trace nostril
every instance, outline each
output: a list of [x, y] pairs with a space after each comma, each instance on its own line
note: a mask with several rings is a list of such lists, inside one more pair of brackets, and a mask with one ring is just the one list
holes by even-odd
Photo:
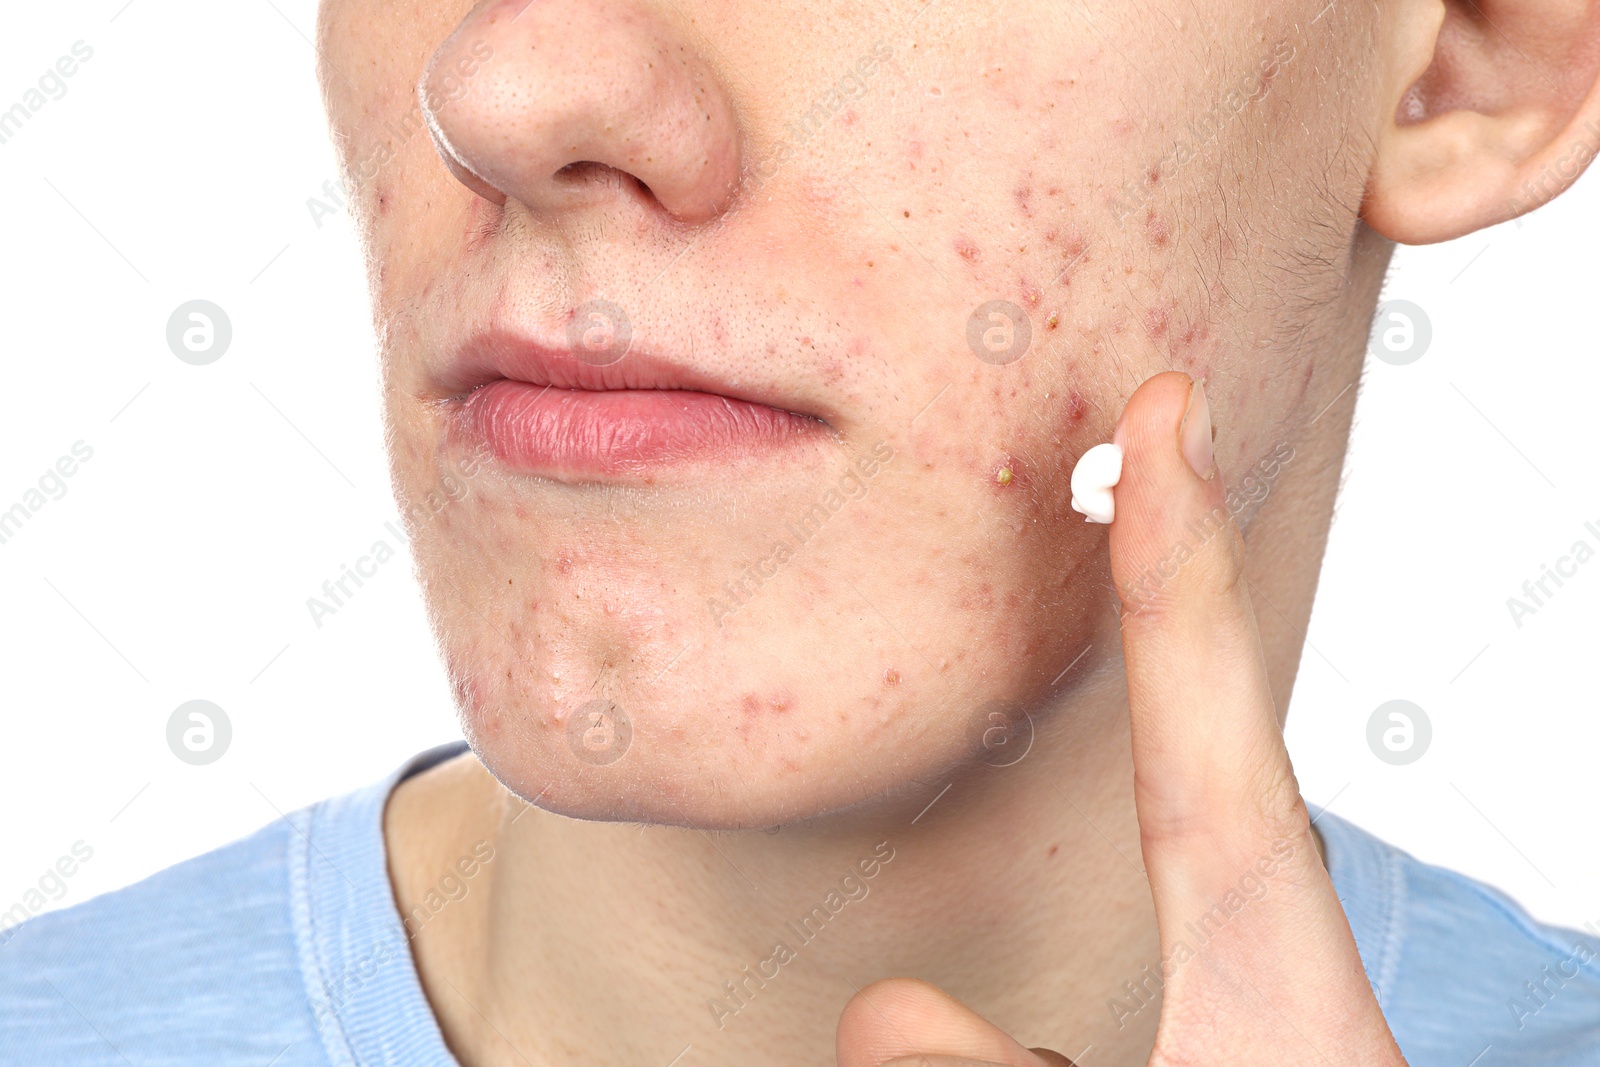
[[560, 168], [554, 175], [555, 180], [560, 183], [570, 185], [579, 185], [608, 182], [618, 184], [623, 173], [612, 166], [594, 161], [583, 160], [570, 163]]
[[556, 183], [573, 192], [604, 192], [618, 190], [633, 190], [651, 200], [656, 199], [648, 185], [634, 175], [613, 166], [595, 161], [584, 160], [568, 164], [560, 168], [552, 177]]

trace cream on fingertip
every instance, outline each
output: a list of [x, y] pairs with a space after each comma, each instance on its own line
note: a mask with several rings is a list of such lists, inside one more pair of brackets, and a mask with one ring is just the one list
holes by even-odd
[[1114, 488], [1120, 480], [1123, 460], [1122, 450], [1115, 443], [1104, 443], [1091, 448], [1080, 457], [1071, 474], [1071, 507], [1092, 523], [1109, 524], [1114, 520]]

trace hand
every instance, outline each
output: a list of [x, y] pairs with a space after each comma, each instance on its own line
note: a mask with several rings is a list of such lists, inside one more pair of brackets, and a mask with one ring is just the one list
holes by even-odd
[[[1164, 983], [1152, 1067], [1278, 1067], [1291, 1062], [1389, 1067], [1404, 1063], [1369, 985], [1344, 913], [1319, 854], [1282, 737], [1243, 571], [1243, 544], [1224, 502], [1225, 490], [1212, 460], [1210, 415], [1203, 388], [1182, 373], [1168, 371], [1145, 382], [1130, 399], [1113, 438], [1126, 454], [1110, 532], [1111, 567], [1123, 600], [1122, 629], [1141, 843], [1159, 928]], [[931, 985], [894, 978], [863, 989], [845, 1009], [838, 1030], [839, 1067], [940, 1067], [960, 1064], [1071, 1065], [1060, 1053], [1028, 1049]], [[1226, 916], [1200, 949], [1188, 927], [1220, 906]], [[1154, 577], [1157, 562], [1171, 575], [1174, 558], [1183, 560], [1171, 578]]]

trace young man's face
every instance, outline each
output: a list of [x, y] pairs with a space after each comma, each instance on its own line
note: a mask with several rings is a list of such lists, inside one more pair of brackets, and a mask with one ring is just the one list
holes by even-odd
[[[323, 79], [368, 250], [397, 489], [469, 736], [488, 767], [519, 793], [568, 814], [727, 826], [763, 826], [844, 806], [970, 757], [997, 709], [1040, 709], [1073, 682], [1058, 677], [1088, 646], [1117, 647], [1102, 529], [1070, 511], [1068, 476], [1078, 455], [1108, 437], [1126, 394], [1148, 375], [1171, 367], [1207, 378], [1225, 476], [1266, 469], [1331, 397], [1313, 357], [1366, 326], [1350, 275], [1382, 270], [1354, 249], [1377, 103], [1365, 59], [1372, 5], [1193, 3], [919, 0], [869, 5], [822, 0], [412, 0], [326, 0], [322, 17]], [[718, 395], [593, 392], [667, 384]]]

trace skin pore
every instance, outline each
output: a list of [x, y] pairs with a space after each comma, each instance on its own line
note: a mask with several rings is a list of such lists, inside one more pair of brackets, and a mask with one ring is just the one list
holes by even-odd
[[[1509, 217], [1518, 185], [1570, 144], [1593, 113], [1593, 16], [1556, 3], [1484, 8], [1514, 33], [1508, 47], [1462, 11], [1436, 3], [1120, 4], [823, 2], [464, 0], [325, 0], [319, 31], [324, 91], [368, 255], [394, 479], [472, 754], [403, 783], [385, 817], [399, 910], [428, 907], [412, 955], [449, 1045], [464, 1064], [627, 1063], [742, 1063], [831, 1064], [840, 1009], [862, 986], [894, 974], [932, 981], [1029, 1046], [1093, 1051], [1092, 1064], [1144, 1063], [1158, 1017], [1127, 991], [1160, 956], [1136, 813], [1117, 597], [1100, 528], [1067, 507], [1072, 463], [1110, 433], [1135, 386], [1168, 368], [1205, 379], [1221, 476], [1252, 489], [1237, 511], [1267, 678], [1280, 719], [1294, 681], [1390, 239], [1437, 240]], [[790, 448], [689, 457], [596, 479], [536, 477], [488, 457], [458, 431], [464, 394], [454, 355], [474, 333], [518, 328], [563, 337], [579, 305], [599, 298], [625, 312], [635, 351], [691, 368], [719, 387], [816, 420]], [[968, 320], [992, 300], [1022, 309], [1032, 338], [1011, 363], [978, 358]], [[607, 763], [574, 746], [573, 716], [596, 699], [627, 716], [627, 749]], [[427, 896], [482, 841], [494, 850], [462, 896], [435, 910]], [[975, 758], [997, 705], [1018, 724], [1003, 758]], [[1559, 83], [1503, 76], [1513, 49], [1570, 75]], [[832, 893], [845, 900], [810, 941], [790, 928]]]

